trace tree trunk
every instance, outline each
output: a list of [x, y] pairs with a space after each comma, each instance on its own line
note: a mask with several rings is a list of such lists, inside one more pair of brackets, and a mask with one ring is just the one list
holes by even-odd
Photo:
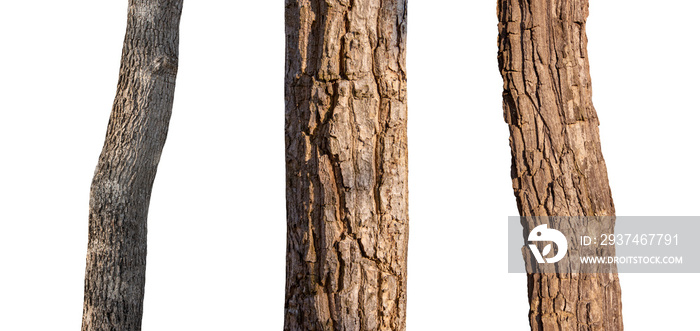
[[285, 109], [287, 201], [287, 270], [284, 330], [405, 330], [406, 262], [408, 231], [405, 44], [406, 40], [406, 0], [286, 0], [286, 46]]
[[183, 0], [129, 0], [128, 19], [122, 55], [118, 86], [103, 147], [91, 186], [89, 213], [89, 234], [86, 267], [82, 330], [141, 330], [145, 279], [147, 226], [146, 222], [151, 191], [157, 167], [166, 138], [172, 108], [178, 57], [178, 31]]
[[[613, 216], [615, 212], [600, 146], [596, 111], [593, 106], [585, 29], [588, 7], [588, 0], [498, 0], [499, 28], [499, 65], [504, 81], [504, 115], [510, 129], [513, 187], [521, 216]], [[613, 273], [579, 274], [558, 273], [528, 274], [528, 288], [530, 303], [530, 323], [532, 330], [622, 330], [620, 287], [617, 275]], [[612, 233], [615, 227], [609, 224], [600, 233]], [[536, 225], [524, 222], [526, 234]]]

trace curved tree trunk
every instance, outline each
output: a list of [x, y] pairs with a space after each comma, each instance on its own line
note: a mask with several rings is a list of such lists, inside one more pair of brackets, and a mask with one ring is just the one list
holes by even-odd
[[285, 90], [287, 201], [287, 270], [284, 330], [405, 330], [407, 238], [408, 240], [405, 40], [406, 32], [406, 0], [286, 0], [286, 67]]
[[[499, 28], [499, 63], [504, 82], [504, 117], [510, 128], [511, 138], [513, 187], [521, 216], [613, 216], [615, 212], [599, 141], [598, 120], [592, 101], [585, 24], [588, 13], [588, 0], [498, 0]], [[620, 287], [617, 275], [613, 273], [589, 274], [528, 274], [530, 306], [530, 324], [533, 330], [622, 330]], [[613, 233], [614, 226], [609, 224], [599, 233]], [[528, 234], [535, 224], [524, 222]]]
[[153, 0], [129, 0], [127, 29], [123, 48], [117, 93], [114, 102], [103, 147], [91, 186], [89, 213], [89, 236], [86, 267], [82, 330], [141, 330], [144, 288], [145, 283], [147, 216], [151, 191], [157, 167], [166, 138], [172, 108], [178, 57], [178, 30], [183, 1]]

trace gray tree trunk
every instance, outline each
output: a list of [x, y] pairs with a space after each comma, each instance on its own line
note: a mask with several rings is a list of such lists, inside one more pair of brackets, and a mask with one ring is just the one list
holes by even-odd
[[406, 39], [406, 0], [286, 0], [286, 75], [285, 79], [287, 239], [287, 268], [284, 330], [405, 330], [406, 260], [408, 232], [405, 45]]
[[[504, 115], [510, 129], [513, 187], [521, 216], [615, 216], [615, 211], [600, 145], [597, 114], [593, 106], [585, 27], [588, 11], [588, 0], [498, 0], [499, 28], [499, 63], [504, 82]], [[586, 274], [528, 274], [528, 288], [530, 303], [530, 323], [532, 330], [622, 330], [621, 293], [618, 277], [615, 273]], [[613, 233], [614, 224], [608, 224], [589, 234]], [[529, 233], [536, 224], [524, 222], [525, 233]], [[585, 229], [589, 225], [581, 223], [574, 226]]]
[[82, 330], [141, 330], [145, 280], [147, 227], [146, 222], [152, 186], [161, 154], [166, 138], [172, 108], [178, 59], [178, 32], [183, 0], [129, 0], [128, 19], [122, 55], [118, 86], [103, 147], [91, 186], [89, 212], [89, 235], [86, 266]]

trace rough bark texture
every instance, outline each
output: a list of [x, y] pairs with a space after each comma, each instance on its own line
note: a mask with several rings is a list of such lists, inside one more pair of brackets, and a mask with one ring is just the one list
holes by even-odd
[[89, 213], [89, 236], [86, 267], [82, 330], [141, 330], [145, 279], [147, 226], [146, 221], [151, 191], [157, 167], [166, 138], [173, 100], [178, 57], [178, 31], [183, 1], [149, 0], [129, 0], [128, 20], [122, 55], [118, 86], [103, 147], [91, 186]]
[[[592, 101], [585, 24], [588, 13], [588, 0], [498, 0], [499, 28], [499, 63], [504, 82], [504, 117], [510, 128], [511, 139], [513, 187], [521, 216], [612, 216], [615, 212], [599, 141], [598, 120]], [[530, 324], [533, 330], [623, 330], [619, 278], [613, 273], [591, 274], [528, 274], [530, 306]], [[601, 233], [612, 233], [612, 226], [592, 230]], [[536, 225], [524, 221], [525, 234]], [[572, 227], [587, 227], [587, 224], [573, 224]]]
[[408, 232], [405, 39], [406, 33], [406, 0], [286, 0], [286, 67], [285, 90], [287, 201], [287, 270], [284, 330], [405, 330], [406, 260]]

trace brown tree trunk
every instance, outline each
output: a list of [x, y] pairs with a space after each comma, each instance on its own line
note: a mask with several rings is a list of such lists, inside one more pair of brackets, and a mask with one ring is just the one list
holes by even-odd
[[406, 0], [286, 0], [286, 67], [285, 88], [287, 208], [287, 270], [284, 330], [405, 330], [407, 240], [408, 236], [405, 43], [406, 39]]
[[89, 234], [86, 267], [82, 330], [141, 330], [145, 280], [147, 216], [151, 191], [157, 167], [166, 138], [172, 108], [178, 57], [178, 32], [183, 0], [129, 0], [128, 19], [122, 55], [118, 86], [103, 147], [91, 186], [89, 213]]
[[[498, 0], [499, 28], [499, 63], [504, 82], [504, 117], [510, 128], [513, 187], [521, 216], [613, 216], [615, 212], [599, 141], [598, 120], [592, 101], [585, 24], [588, 13], [588, 0]], [[544, 273], [528, 275], [530, 306], [530, 325], [533, 330], [622, 330], [620, 287], [617, 275], [613, 273], [588, 274]], [[614, 227], [609, 223], [599, 233], [612, 233]], [[524, 222], [527, 234], [535, 224]]]

